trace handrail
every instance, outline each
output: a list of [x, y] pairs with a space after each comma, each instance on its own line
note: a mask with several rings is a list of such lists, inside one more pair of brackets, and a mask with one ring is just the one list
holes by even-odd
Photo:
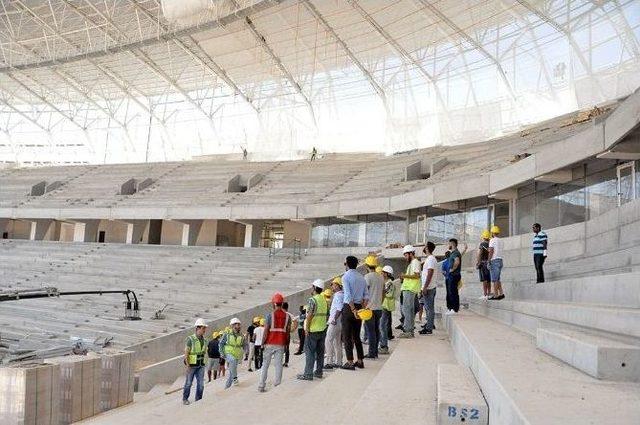
[[[272, 259], [282, 251], [290, 249], [294, 260], [301, 259], [301, 241], [299, 238], [285, 239], [280, 239], [272, 238], [268, 239], [270, 243], [269, 250], [269, 260], [271, 264]], [[278, 248], [272, 245], [274, 241], [282, 241], [282, 247]]]

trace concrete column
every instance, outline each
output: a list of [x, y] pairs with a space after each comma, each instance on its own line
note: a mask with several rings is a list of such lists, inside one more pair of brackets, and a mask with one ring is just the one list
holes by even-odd
[[76, 222], [74, 228], [73, 242], [84, 242], [85, 238], [86, 224], [81, 222]]
[[179, 220], [183, 223], [188, 226], [188, 233], [187, 244], [191, 246], [197, 245], [197, 242], [203, 226], [203, 220]]
[[131, 223], [126, 223], [126, 236], [125, 243], [128, 244], [132, 244], [133, 237], [134, 225]]
[[359, 223], [358, 242], [358, 246], [366, 246], [366, 223]]
[[249, 224], [248, 224], [246, 225], [245, 226], [245, 230], [244, 247], [252, 247], [253, 225]]
[[178, 221], [170, 220], [164, 220], [162, 225], [161, 244], [166, 245], [188, 245], [189, 241], [189, 225]]
[[93, 220], [77, 220], [77, 223], [83, 225], [84, 230], [76, 230], [76, 236], [78, 237], [81, 232], [83, 239], [79, 241], [90, 242], [96, 242], [98, 238], [98, 231], [100, 226], [101, 220], [97, 219]]
[[32, 236], [31, 240], [58, 240], [55, 237], [55, 221], [50, 219], [37, 219], [33, 221], [34, 225], [32, 225]]

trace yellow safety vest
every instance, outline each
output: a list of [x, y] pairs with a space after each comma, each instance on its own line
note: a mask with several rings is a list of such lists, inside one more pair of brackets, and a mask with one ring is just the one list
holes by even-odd
[[327, 302], [323, 294], [317, 294], [312, 297], [315, 301], [316, 305], [316, 310], [313, 316], [310, 326], [310, 332], [321, 332], [327, 329], [328, 306]]
[[[420, 278], [414, 278], [416, 279], [408, 278], [404, 278], [402, 283], [401, 290], [403, 291], [407, 290], [417, 294], [420, 292], [421, 283], [420, 282]], [[411, 261], [405, 270], [405, 274], [408, 275], [411, 267]]]
[[194, 333], [188, 337], [191, 342], [190, 352], [188, 358], [188, 364], [191, 366], [204, 366], [204, 361], [205, 351], [208, 344], [206, 338], [202, 338], [202, 344], [201, 341]]
[[226, 337], [226, 342], [224, 346], [224, 355], [230, 355], [239, 360], [243, 355], [243, 338], [244, 338], [242, 334], [229, 333]]

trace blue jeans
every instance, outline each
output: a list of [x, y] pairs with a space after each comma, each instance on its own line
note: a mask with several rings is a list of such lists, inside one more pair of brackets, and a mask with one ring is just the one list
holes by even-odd
[[426, 314], [426, 325], [425, 329], [429, 331], [433, 331], [435, 313], [434, 306], [434, 302], [436, 294], [436, 288], [432, 288], [427, 290], [424, 299], [424, 307]]
[[380, 323], [380, 348], [388, 348], [388, 344], [389, 330], [391, 328], [392, 312], [384, 309], [383, 308]]
[[227, 379], [225, 384], [225, 388], [230, 388], [233, 382], [234, 378], [237, 378], [237, 374], [238, 360], [231, 355], [228, 354], [225, 356], [227, 372]]
[[314, 373], [314, 363], [316, 367], [315, 372], [316, 375], [323, 375], [325, 345], [326, 331], [321, 332], [309, 332], [306, 337], [304, 349], [305, 357], [305, 365], [304, 376], [312, 377]]
[[197, 401], [201, 399], [203, 394], [204, 388], [204, 376], [205, 366], [190, 366], [187, 371], [185, 383], [183, 389], [183, 400], [187, 400], [189, 398], [194, 377], [195, 377], [196, 381], [196, 391], [195, 400]]
[[364, 322], [367, 331], [368, 337], [368, 351], [369, 357], [378, 357], [378, 344], [381, 338], [380, 327], [380, 322], [382, 314], [382, 310], [372, 310], [373, 315], [371, 319]]

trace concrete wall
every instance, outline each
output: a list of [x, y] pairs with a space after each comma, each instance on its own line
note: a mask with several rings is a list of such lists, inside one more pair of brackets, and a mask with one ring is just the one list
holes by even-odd
[[216, 245], [222, 246], [243, 247], [245, 238], [245, 225], [239, 223], [226, 220], [217, 220], [217, 239]]
[[100, 224], [99, 224], [96, 232], [105, 231], [105, 242], [110, 243], [127, 243], [128, 229], [128, 223], [123, 222], [114, 220], [100, 220]]
[[37, 424], [48, 425], [59, 425], [59, 379], [60, 373], [58, 365], [29, 364], [22, 364], [0, 368], [0, 425], [33, 425]]
[[195, 245], [200, 246], [214, 246], [216, 245], [218, 230], [218, 220], [201, 220], [202, 223], [199, 232], [195, 241]]
[[[187, 245], [188, 239], [188, 233], [189, 229], [188, 224], [176, 221], [170, 220], [164, 220], [162, 226], [161, 240], [161, 244], [166, 245]], [[185, 236], [185, 231], [187, 233]]]
[[58, 222], [59, 228], [60, 228], [59, 233], [59, 241], [68, 242], [73, 242], [75, 233], [76, 226], [74, 223]]
[[30, 239], [31, 232], [32, 222], [28, 220], [9, 220], [9, 221], [5, 228], [8, 233], [9, 239], [23, 239], [27, 240]]
[[291, 239], [300, 239], [302, 248], [308, 248], [310, 245], [311, 227], [311, 223], [304, 221], [284, 221], [284, 240], [285, 238], [284, 247], [291, 245]]

